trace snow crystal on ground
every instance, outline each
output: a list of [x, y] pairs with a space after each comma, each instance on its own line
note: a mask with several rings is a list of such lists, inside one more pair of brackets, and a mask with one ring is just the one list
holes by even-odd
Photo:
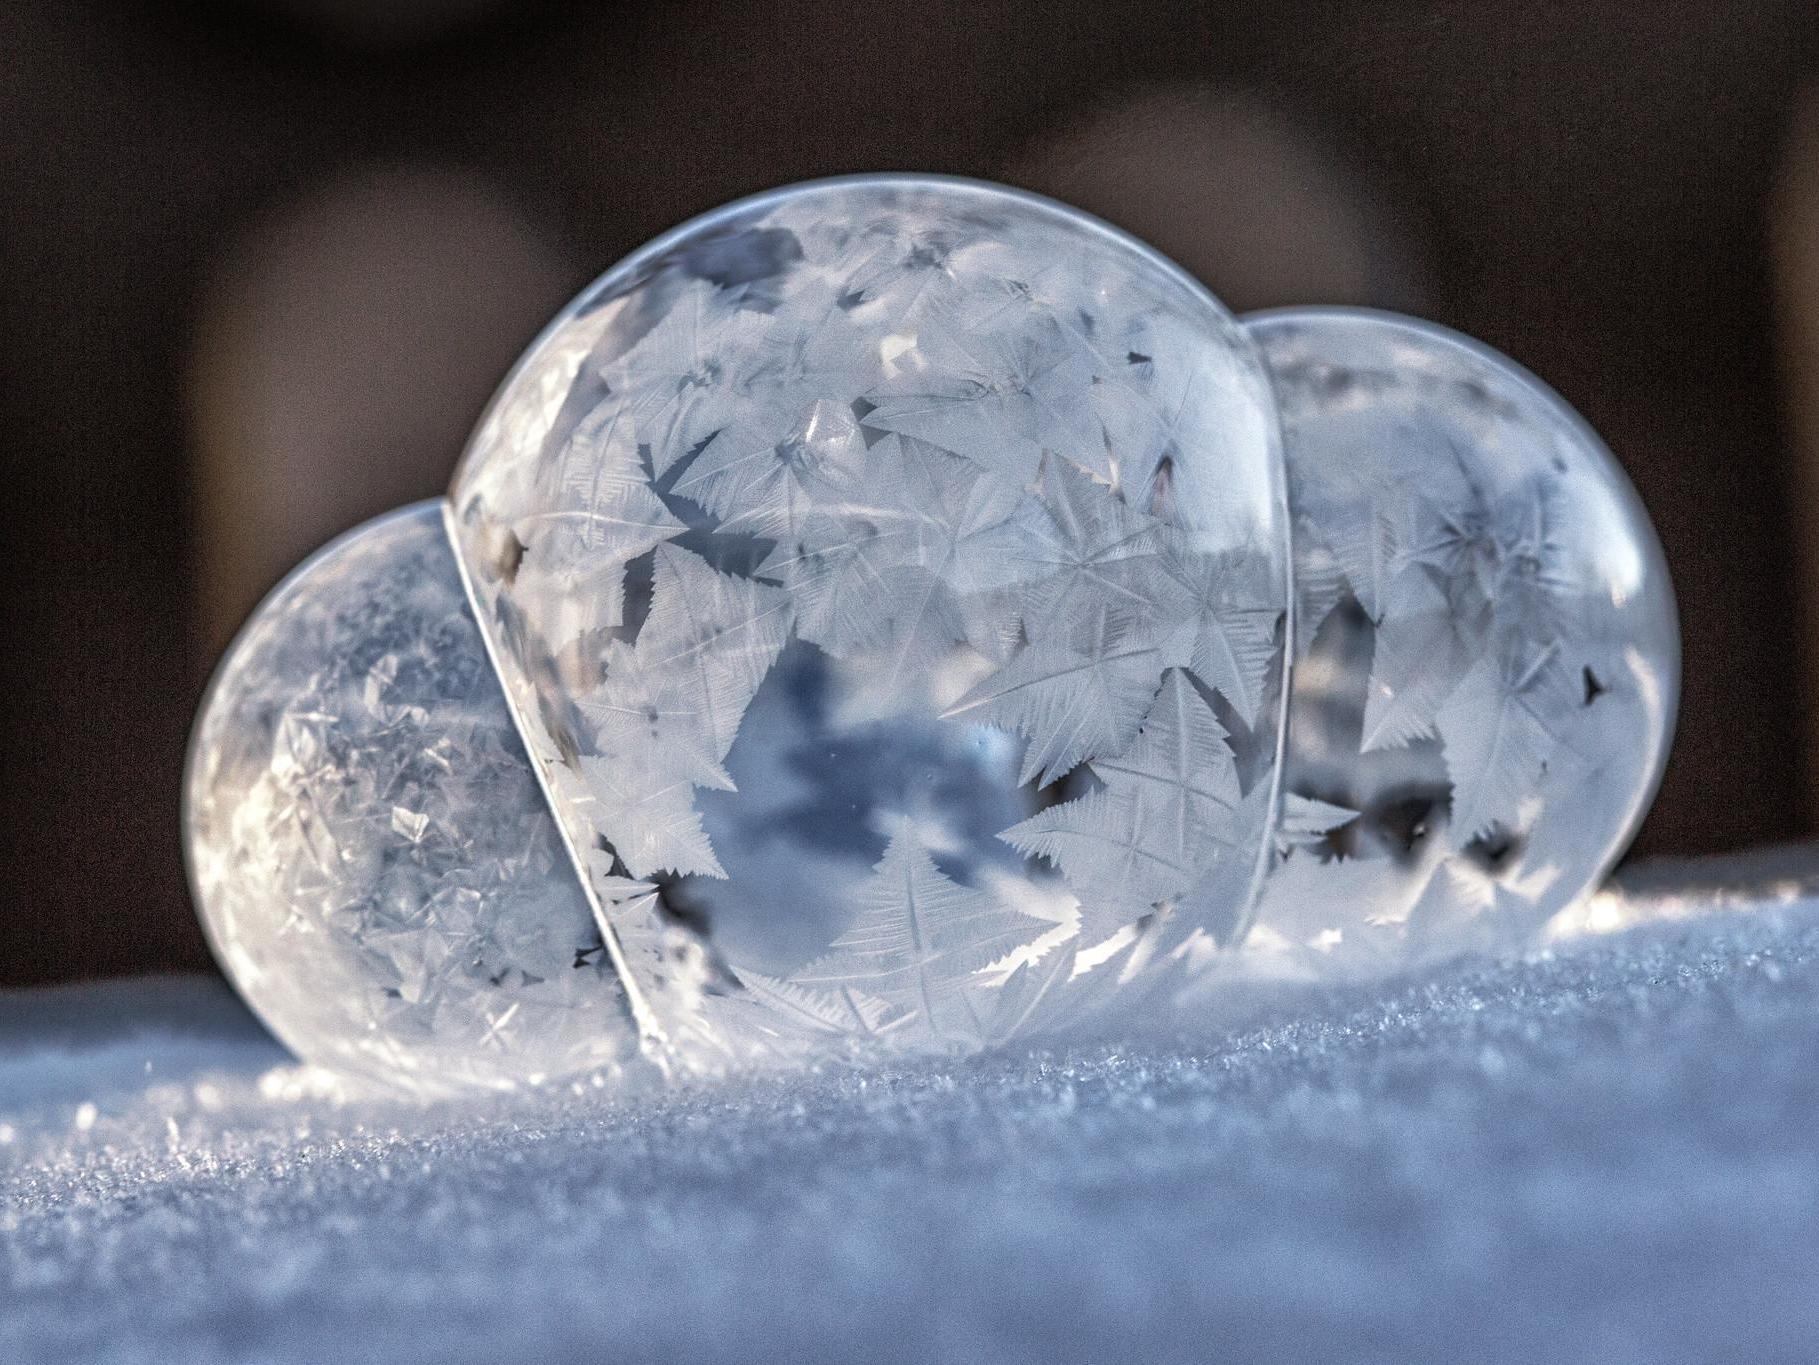
[[1819, 1322], [1819, 904], [1803, 900], [1568, 941], [1523, 961], [1462, 963], [1375, 985], [1258, 988], [1189, 1030], [873, 1070], [761, 1077], [634, 1095], [588, 1092], [427, 1108], [334, 1096], [263, 1037], [218, 984], [195, 979], [0, 996], [0, 1361], [909, 1359], [1812, 1360]]

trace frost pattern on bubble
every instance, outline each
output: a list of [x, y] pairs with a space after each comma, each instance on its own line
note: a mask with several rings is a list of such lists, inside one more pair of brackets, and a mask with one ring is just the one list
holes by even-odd
[[475, 436], [452, 491], [458, 535], [481, 615], [570, 839], [591, 852], [590, 889], [613, 923], [658, 1028], [711, 1054], [738, 1033], [804, 1027], [966, 1044], [995, 1036], [1003, 1004], [1041, 979], [1047, 1009], [1131, 964], [1139, 941], [1227, 935], [1243, 920], [1275, 788], [1287, 598], [1287, 519], [1268, 381], [1241, 329], [1207, 294], [1145, 248], [1065, 208], [989, 187], [923, 179], [813, 185], [737, 206], [674, 234], [610, 273], [562, 315], [512, 376]]
[[1635, 832], [1664, 764], [1678, 692], [1679, 646], [1667, 571], [1645, 514], [1609, 452], [1566, 405], [1509, 361], [1446, 330], [1405, 319], [1338, 309], [1301, 309], [1261, 315], [1247, 323], [1272, 372], [1280, 407], [1294, 521], [1298, 618], [1280, 853], [1259, 912], [1263, 929], [1348, 966], [1378, 965], [1425, 953], [1518, 943], [1602, 878]]
[[637, 1041], [620, 984], [539, 788], [464, 596], [438, 505], [425, 504], [373, 524], [323, 552], [268, 599], [224, 661], [198, 727], [187, 785], [189, 856], [203, 915], [219, 954], [251, 1004], [300, 1056], [429, 1093], [463, 1085], [502, 1086], [625, 1062]]

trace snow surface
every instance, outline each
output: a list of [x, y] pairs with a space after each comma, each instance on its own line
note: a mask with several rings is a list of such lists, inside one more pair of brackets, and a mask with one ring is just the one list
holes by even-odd
[[218, 984], [197, 978], [0, 996], [0, 1361], [898, 1359], [1801, 1360], [1819, 1354], [1819, 900], [1801, 898], [1565, 941], [1521, 961], [1460, 963], [1377, 985], [1236, 987], [1216, 1016], [1107, 1042], [793, 1077], [762, 1076], [642, 1094], [575, 1093], [424, 1108], [344, 1095], [286, 1059]]

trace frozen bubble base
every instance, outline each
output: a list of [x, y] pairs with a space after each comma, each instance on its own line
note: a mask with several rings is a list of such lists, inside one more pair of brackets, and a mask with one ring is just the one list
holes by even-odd
[[1604, 936], [1571, 936], [1525, 958], [1458, 963], [1370, 986], [1299, 987], [1235, 978], [1193, 1030], [862, 1071], [833, 1069], [640, 1091], [574, 1091], [425, 1108], [334, 1094], [268, 1042], [214, 982], [174, 981], [0, 996], [0, 1358], [8, 1361], [656, 1359], [1237, 1359], [1807, 1360], [1819, 1326], [1819, 902], [1794, 889], [1758, 905], [1726, 892], [1595, 898], [1581, 922], [1689, 915]]

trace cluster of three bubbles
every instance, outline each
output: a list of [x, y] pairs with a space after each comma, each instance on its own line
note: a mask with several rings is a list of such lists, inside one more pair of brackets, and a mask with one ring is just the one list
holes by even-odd
[[994, 186], [929, 177], [865, 177], [800, 186], [738, 203], [668, 233], [610, 271], [559, 314], [509, 376], [470, 441], [447, 498], [370, 522], [320, 553], [275, 590], [226, 655], [196, 727], [186, 791], [190, 871], [216, 954], [251, 1005], [305, 1059], [424, 1094], [658, 1069], [675, 1074], [862, 1049], [970, 1049], [1197, 1006], [1241, 960], [1299, 974], [1379, 971], [1429, 955], [1519, 945], [1598, 882], [1632, 837], [1660, 777], [1678, 698], [1678, 629], [1661, 551], [1633, 491], [1600, 441], [1557, 396], [1508, 360], [1441, 327], [1383, 314], [1311, 307], [1237, 318], [1148, 246], [1066, 206]]

